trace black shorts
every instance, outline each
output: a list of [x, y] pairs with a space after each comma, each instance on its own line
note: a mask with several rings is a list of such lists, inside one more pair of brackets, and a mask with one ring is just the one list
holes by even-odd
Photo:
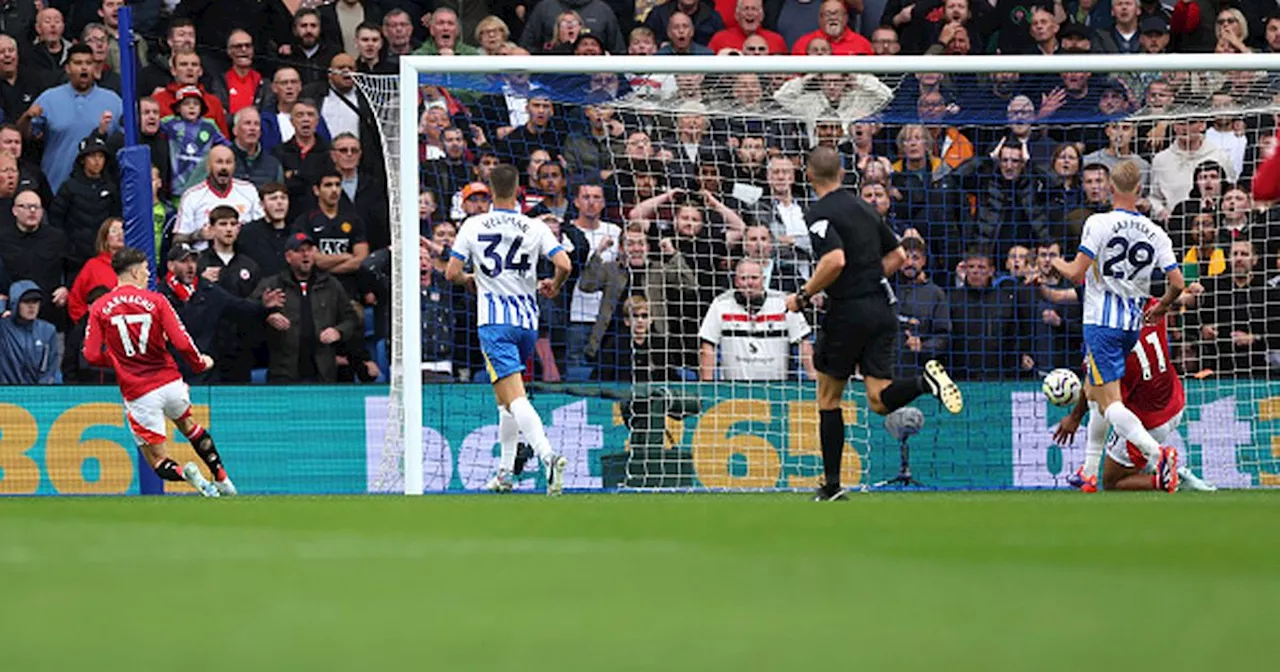
[[864, 376], [885, 379], [892, 379], [897, 346], [899, 325], [895, 308], [887, 303], [883, 295], [831, 301], [820, 327], [814, 350], [814, 365], [817, 370], [833, 378], [848, 379], [859, 369]]

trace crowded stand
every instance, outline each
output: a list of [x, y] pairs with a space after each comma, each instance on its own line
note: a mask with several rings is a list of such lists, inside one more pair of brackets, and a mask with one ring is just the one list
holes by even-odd
[[[422, 77], [419, 106], [419, 203], [420, 235], [422, 368], [426, 382], [488, 380], [476, 328], [476, 301], [444, 278], [451, 245], [464, 219], [490, 209], [489, 173], [504, 162], [521, 171], [520, 207], [549, 225], [574, 263], [561, 296], [539, 300], [539, 342], [529, 375], [544, 382], [795, 381], [810, 379], [816, 314], [787, 314], [782, 301], [809, 277], [815, 260], [804, 215], [815, 197], [805, 179], [805, 156], [819, 144], [837, 148], [845, 161], [846, 185], [875, 207], [902, 239], [908, 261], [892, 279], [902, 321], [897, 364], [907, 374], [938, 358], [958, 380], [1033, 380], [1056, 368], [1080, 367], [1080, 295], [1053, 268], [1054, 258], [1075, 256], [1085, 218], [1110, 209], [1109, 171], [1122, 161], [1136, 162], [1144, 174], [1140, 210], [1168, 230], [1189, 286], [1168, 326], [1174, 367], [1186, 375], [1267, 377], [1280, 358], [1280, 210], [1254, 179], [1275, 152], [1280, 77], [1268, 72], [1158, 72], [1095, 74], [1065, 71], [1048, 75], [689, 74], [633, 73], [585, 76]], [[139, 141], [150, 148], [157, 282], [215, 369], [187, 375], [193, 384], [385, 382], [392, 326], [391, 200], [397, 193], [378, 105], [362, 82], [397, 76], [400, 56], [661, 55], [1006, 55], [1012, 64], [1070, 54], [1250, 53], [1280, 51], [1280, 5], [1273, 0], [914, 0], [542, 0], [503, 2], [495, 0], [140, 0], [131, 3], [137, 35]], [[90, 384], [115, 382], [80, 356], [88, 305], [115, 285], [110, 260], [125, 240], [118, 151], [124, 145], [119, 0], [7, 0], [0, 5], [0, 292], [8, 307], [0, 324], [0, 384]], [[549, 278], [551, 263], [524, 259]]]

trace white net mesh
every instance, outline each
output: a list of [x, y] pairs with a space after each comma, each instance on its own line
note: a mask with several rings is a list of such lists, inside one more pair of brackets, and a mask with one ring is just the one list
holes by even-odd
[[[1104, 170], [1127, 158], [1145, 166], [1144, 209], [1168, 227], [1195, 292], [1170, 323], [1174, 364], [1187, 375], [1188, 409], [1180, 440], [1192, 467], [1224, 485], [1273, 484], [1280, 467], [1270, 448], [1280, 391], [1269, 382], [1280, 345], [1280, 298], [1269, 279], [1280, 269], [1279, 212], [1248, 198], [1249, 182], [1260, 161], [1274, 152], [1274, 84], [1263, 71], [1016, 74], [819, 74], [798, 76], [732, 71], [734, 59], [722, 59], [725, 70], [714, 74], [478, 75], [430, 73], [421, 78], [420, 157], [398, 157], [397, 78], [363, 75], [357, 80], [381, 115], [396, 213], [396, 174], [412, 164], [435, 209], [422, 226], [447, 234], [454, 227], [434, 225], [473, 213], [467, 187], [499, 162], [513, 162], [524, 174], [522, 201], [526, 213], [545, 218], [574, 249], [575, 274], [560, 300], [542, 304], [542, 339], [531, 373], [535, 384], [575, 384], [571, 395], [617, 397], [617, 419], [631, 430], [625, 454], [602, 484], [650, 488], [783, 488], [811, 486], [820, 470], [816, 408], [807, 360], [819, 312], [794, 325], [772, 305], [809, 276], [813, 262], [803, 215], [814, 198], [803, 177], [804, 156], [817, 144], [836, 146], [845, 157], [847, 182], [880, 210], [920, 261], [896, 278], [903, 324], [897, 372], [912, 375], [929, 357], [942, 359], [965, 386], [969, 412], [939, 419], [935, 403], [925, 401], [926, 427], [912, 442], [915, 475], [933, 487], [1060, 486], [1081, 459], [1081, 448], [1056, 446], [1051, 432], [1062, 411], [1046, 406], [1037, 382], [1048, 370], [1080, 366], [1079, 303], [1068, 285], [1048, 271], [1053, 255], [1073, 255], [1085, 217], [1109, 207]], [[877, 480], [897, 472], [896, 442], [868, 421], [863, 398], [850, 396], [846, 483]], [[484, 367], [466, 313], [458, 312], [452, 376], [469, 378]], [[391, 441], [382, 466], [391, 490], [400, 467]], [[607, 446], [599, 469], [610, 470]]]

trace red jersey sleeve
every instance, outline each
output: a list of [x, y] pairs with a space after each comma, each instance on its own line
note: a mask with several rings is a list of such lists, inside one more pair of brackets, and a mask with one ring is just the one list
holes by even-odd
[[102, 324], [99, 312], [91, 308], [87, 322], [82, 351], [85, 358], [90, 364], [96, 367], [105, 367], [111, 364], [110, 358], [104, 347]]
[[1256, 200], [1269, 201], [1280, 199], [1280, 150], [1260, 166], [1253, 178], [1253, 195]]
[[168, 301], [161, 297], [156, 305], [162, 329], [167, 340], [184, 357], [194, 372], [203, 372], [205, 368], [201, 360], [201, 355], [195, 343], [176, 314]]

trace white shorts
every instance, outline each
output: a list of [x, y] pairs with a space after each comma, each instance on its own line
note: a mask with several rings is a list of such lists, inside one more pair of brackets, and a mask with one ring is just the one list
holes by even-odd
[[[1106, 454], [1110, 459], [1124, 467], [1146, 470], [1149, 466], [1145, 457], [1137, 448], [1121, 437], [1113, 430], [1108, 439]], [[1166, 423], [1154, 428], [1148, 428], [1148, 431], [1160, 445], [1168, 445], [1167, 439], [1175, 432], [1180, 424], [1182, 416], [1182, 411], [1180, 411]]]
[[177, 421], [189, 415], [191, 407], [188, 385], [181, 380], [175, 380], [131, 401], [125, 400], [124, 405], [129, 427], [138, 445], [156, 445], [165, 443], [167, 439], [166, 418]]

